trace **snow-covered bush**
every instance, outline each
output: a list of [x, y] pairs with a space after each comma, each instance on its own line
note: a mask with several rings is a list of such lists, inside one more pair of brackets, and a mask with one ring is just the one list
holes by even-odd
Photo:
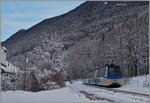
[[17, 88], [17, 84], [18, 86], [17, 81], [17, 75], [13, 74], [2, 74], [1, 77], [1, 89], [2, 91], [11, 90], [16, 90]]
[[142, 75], [144, 76], [140, 76], [129, 78], [128, 79], [125, 85], [123, 86], [126, 87], [133, 87], [137, 88], [135, 87], [140, 88], [148, 88], [149, 86], [149, 75]]
[[147, 75], [146, 77], [145, 75], [145, 80], [143, 82], [143, 87], [147, 87], [148, 89], [149, 85], [149, 77], [147, 77], [150, 75]]
[[56, 84], [58, 83], [54, 82], [48, 81], [46, 84], [45, 83], [43, 88], [46, 90], [48, 90], [60, 88], [60, 86]]

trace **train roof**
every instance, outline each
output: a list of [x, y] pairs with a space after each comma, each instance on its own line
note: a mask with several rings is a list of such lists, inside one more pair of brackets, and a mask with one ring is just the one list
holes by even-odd
[[101, 67], [97, 67], [97, 68], [85, 73], [86, 74], [87, 74], [96, 70], [101, 69], [104, 67], [109, 66], [107, 67], [119, 68], [120, 66], [112, 64], [106, 64], [106, 65]]
[[106, 64], [106, 66], [113, 67], [121, 67], [119, 65], [109, 64], [110, 65]]

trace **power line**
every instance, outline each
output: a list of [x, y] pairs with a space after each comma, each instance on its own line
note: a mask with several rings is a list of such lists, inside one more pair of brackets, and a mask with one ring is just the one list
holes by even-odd
[[21, 8], [17, 3], [15, 0], [14, 1], [14, 3], [20, 11], [24, 16], [28, 22], [32, 25], [33, 25], [29, 18], [26, 16], [24, 12]]
[[[6, 4], [8, 10], [15, 16], [17, 20], [21, 21], [21, 20], [13, 11], [10, 7]], [[27, 25], [26, 24], [26, 26], [27, 26]]]

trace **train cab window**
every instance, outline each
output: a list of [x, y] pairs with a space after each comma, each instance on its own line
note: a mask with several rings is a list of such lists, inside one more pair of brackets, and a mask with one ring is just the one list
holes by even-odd
[[121, 76], [122, 75], [121, 71], [119, 67], [113, 67], [109, 68], [109, 74], [108, 72], [109, 76]]

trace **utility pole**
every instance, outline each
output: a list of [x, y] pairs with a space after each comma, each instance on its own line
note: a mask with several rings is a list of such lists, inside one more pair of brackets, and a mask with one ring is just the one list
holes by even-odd
[[120, 64], [121, 70], [123, 66], [122, 65], [122, 37], [120, 37]]

